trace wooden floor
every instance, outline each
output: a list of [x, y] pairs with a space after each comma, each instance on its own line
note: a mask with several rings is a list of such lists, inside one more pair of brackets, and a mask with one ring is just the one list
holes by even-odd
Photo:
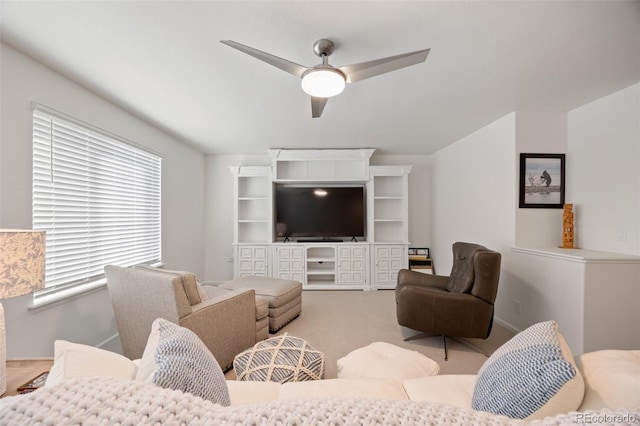
[[10, 360], [6, 361], [7, 390], [3, 397], [18, 394], [17, 388], [22, 385], [33, 379], [43, 372], [49, 371], [53, 363], [53, 359], [38, 359], [36, 360]]

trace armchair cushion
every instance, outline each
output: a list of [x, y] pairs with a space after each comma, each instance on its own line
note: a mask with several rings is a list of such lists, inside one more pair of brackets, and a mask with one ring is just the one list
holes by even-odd
[[462, 293], [468, 293], [473, 286], [475, 277], [474, 272], [474, 256], [478, 251], [486, 249], [482, 246], [474, 244], [456, 242], [453, 246], [453, 266], [448, 280], [447, 289], [449, 292]]
[[187, 271], [179, 271], [169, 270], [147, 266], [136, 266], [135, 269], [142, 269], [154, 272], [169, 274], [170, 275], [180, 277], [182, 281], [182, 284], [188, 300], [191, 306], [195, 305], [208, 299], [207, 292], [202, 287], [200, 283], [198, 282], [195, 274]]
[[472, 401], [472, 409], [508, 416], [512, 418], [537, 419], [575, 410], [580, 406], [584, 395], [584, 381], [574, 362], [571, 352], [563, 337], [558, 333], [556, 321], [548, 321], [536, 324], [519, 333], [497, 350], [485, 363], [479, 371]]
[[153, 322], [151, 331], [136, 377], [140, 381], [152, 382], [159, 386], [191, 393], [224, 406], [230, 406], [229, 393], [223, 372], [215, 358], [200, 339], [192, 331], [160, 318]]

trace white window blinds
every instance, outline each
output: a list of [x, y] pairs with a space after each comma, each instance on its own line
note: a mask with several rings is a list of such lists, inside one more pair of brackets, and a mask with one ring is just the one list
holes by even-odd
[[111, 135], [78, 121], [54, 115], [47, 110], [36, 108], [33, 114], [33, 228], [46, 231], [46, 292], [61, 290], [102, 278], [104, 266], [110, 264], [125, 266], [161, 261], [161, 158], [122, 141]]

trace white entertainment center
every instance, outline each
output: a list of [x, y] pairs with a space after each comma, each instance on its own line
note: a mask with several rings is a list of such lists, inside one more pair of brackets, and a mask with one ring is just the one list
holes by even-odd
[[[305, 289], [374, 289], [395, 288], [399, 269], [408, 268], [408, 176], [412, 166], [370, 166], [370, 158], [375, 149], [338, 149], [304, 150], [273, 149], [269, 151], [272, 161], [271, 166], [231, 166], [234, 177], [234, 264], [235, 276], [254, 275], [299, 280]], [[276, 237], [274, 222], [274, 186], [278, 184], [349, 185], [360, 184], [365, 186], [366, 208], [366, 237], [363, 241], [313, 242], [282, 241]]]

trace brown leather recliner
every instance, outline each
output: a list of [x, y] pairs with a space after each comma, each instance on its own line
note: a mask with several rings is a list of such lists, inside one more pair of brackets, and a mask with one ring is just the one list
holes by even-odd
[[448, 357], [446, 345], [446, 337], [488, 338], [492, 327], [494, 310], [494, 302], [496, 298], [500, 273], [501, 254], [476, 244], [461, 242], [455, 242], [453, 246], [453, 266], [449, 276], [429, 275], [404, 269], [399, 272], [397, 286], [395, 291], [398, 324], [424, 333], [405, 340], [438, 335], [444, 336], [445, 361]]

